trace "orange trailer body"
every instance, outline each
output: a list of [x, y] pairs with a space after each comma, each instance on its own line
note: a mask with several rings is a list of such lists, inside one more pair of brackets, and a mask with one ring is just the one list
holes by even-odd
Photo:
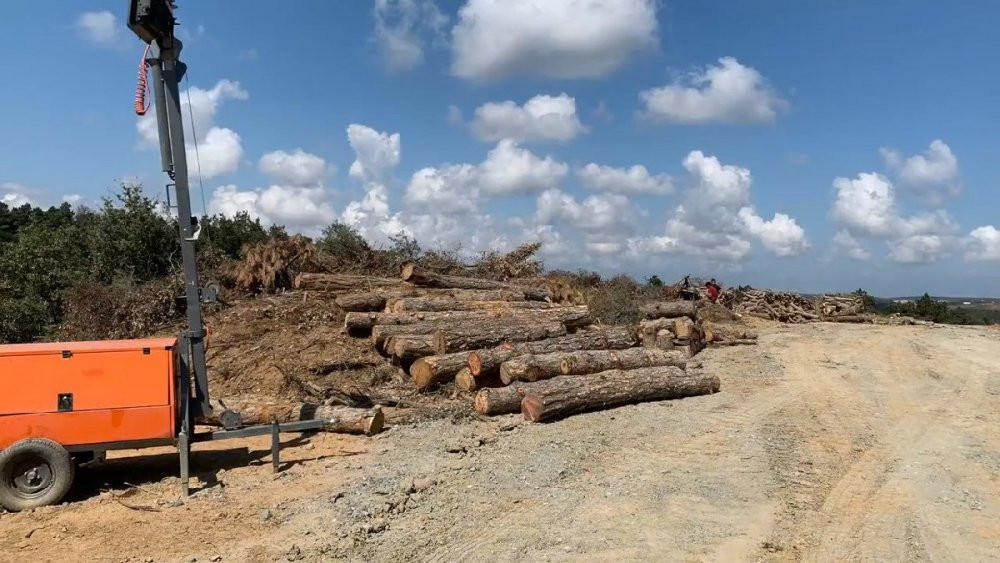
[[0, 347], [0, 450], [26, 438], [48, 438], [70, 449], [101, 449], [106, 445], [171, 439], [176, 436], [178, 423], [176, 400], [177, 339], [162, 339], [5, 345]]

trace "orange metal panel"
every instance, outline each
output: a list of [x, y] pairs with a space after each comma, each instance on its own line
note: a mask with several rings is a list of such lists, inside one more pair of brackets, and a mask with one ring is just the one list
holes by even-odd
[[22, 439], [29, 438], [46, 438], [66, 446], [109, 442], [169, 438], [174, 437], [174, 408], [170, 405], [165, 406], [54, 413], [0, 416], [0, 450]]
[[53, 413], [58, 411], [58, 395], [69, 393], [73, 395], [73, 412], [171, 405], [174, 385], [174, 339], [112, 341], [96, 343], [60, 343], [0, 346], [0, 415]]

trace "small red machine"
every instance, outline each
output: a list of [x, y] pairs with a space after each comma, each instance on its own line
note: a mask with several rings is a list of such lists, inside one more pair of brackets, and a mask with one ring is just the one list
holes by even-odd
[[[322, 430], [327, 421], [321, 420], [243, 427], [239, 414], [228, 410], [214, 413], [210, 402], [205, 360], [205, 333], [202, 322], [201, 302], [213, 300], [216, 289], [199, 285], [195, 251], [199, 230], [191, 209], [178, 84], [187, 66], [178, 59], [183, 44], [174, 36], [174, 3], [169, 0], [130, 0], [128, 27], [146, 43], [136, 113], [145, 113], [145, 71], [151, 70], [163, 170], [171, 180], [166, 189], [174, 189], [186, 292], [188, 329], [176, 338], [114, 341], [0, 345], [0, 505], [9, 510], [17, 511], [59, 502], [71, 487], [77, 465], [102, 460], [107, 450], [176, 445], [179, 452], [182, 491], [188, 493], [190, 445], [195, 442], [272, 434], [272, 462], [276, 471], [279, 464], [279, 433]], [[207, 417], [221, 422], [223, 429], [195, 434], [193, 421]]]

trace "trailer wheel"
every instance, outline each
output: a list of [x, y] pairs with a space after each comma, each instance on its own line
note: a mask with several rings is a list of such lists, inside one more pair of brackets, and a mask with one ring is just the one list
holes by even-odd
[[69, 490], [75, 477], [75, 466], [68, 451], [57, 443], [46, 439], [26, 439], [12, 445], [0, 453], [0, 505], [10, 511], [19, 511], [57, 503]]

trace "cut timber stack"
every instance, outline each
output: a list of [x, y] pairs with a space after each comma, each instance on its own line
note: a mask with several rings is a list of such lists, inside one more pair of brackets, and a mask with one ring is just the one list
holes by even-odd
[[757, 343], [757, 336], [756, 332], [742, 325], [726, 323], [718, 323], [707, 321], [702, 321], [702, 328], [705, 341], [710, 346], [752, 345]]
[[[702, 348], [703, 334], [692, 302], [663, 302], [652, 304], [642, 312], [649, 318], [639, 330], [653, 333], [654, 339], [644, 338], [645, 347], [640, 347], [633, 327], [595, 327], [587, 305], [567, 305], [578, 300], [563, 291], [524, 282], [503, 282], [441, 274], [425, 270], [414, 264], [405, 264], [399, 281], [393, 285], [383, 280], [363, 286], [365, 291], [338, 294], [336, 300], [345, 311], [344, 330], [355, 336], [370, 335], [373, 347], [408, 368], [415, 387], [423, 391], [450, 382], [458, 391], [475, 392], [475, 409], [485, 414], [523, 412], [529, 420], [548, 420], [587, 410], [635, 402], [681, 397], [718, 390], [718, 380], [684, 373], [688, 358]], [[345, 287], [347, 279], [321, 283], [318, 277], [302, 283], [311, 287]], [[661, 338], [660, 346], [649, 345]]]
[[697, 319], [697, 310], [694, 302], [685, 300], [672, 300], [646, 303], [639, 306], [639, 311], [646, 318], [639, 324], [639, 334], [644, 347], [669, 350], [676, 348], [691, 358], [704, 348], [705, 342], [700, 323]]
[[789, 323], [801, 323], [819, 320], [820, 316], [813, 303], [797, 294], [784, 292], [761, 290], [748, 290], [739, 293], [732, 307], [733, 311], [742, 314]]

